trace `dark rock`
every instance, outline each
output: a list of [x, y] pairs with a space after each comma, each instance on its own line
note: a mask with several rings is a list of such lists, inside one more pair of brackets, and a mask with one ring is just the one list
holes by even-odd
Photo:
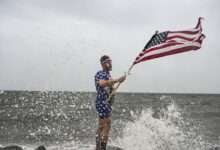
[[45, 150], [47, 149], [43, 146], [40, 146], [35, 149], [36, 150]]
[[7, 146], [5, 147], [1, 147], [0, 150], [23, 150], [21, 147], [17, 146]]
[[218, 147], [213, 147], [209, 150], [220, 150], [220, 148]]
[[[17, 146], [8, 146], [4, 147], [0, 147], [0, 150], [23, 150], [21, 147]], [[35, 149], [36, 150], [45, 150], [47, 149], [43, 146], [40, 146]]]
[[117, 147], [113, 146], [109, 146], [109, 145], [105, 148], [108, 150], [122, 150], [124, 149]]

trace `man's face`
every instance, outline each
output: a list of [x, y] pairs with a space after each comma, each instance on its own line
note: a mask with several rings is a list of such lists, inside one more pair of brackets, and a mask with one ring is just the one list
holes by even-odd
[[111, 71], [112, 69], [112, 62], [113, 61], [109, 60], [107, 61], [103, 64], [103, 68], [108, 71]]

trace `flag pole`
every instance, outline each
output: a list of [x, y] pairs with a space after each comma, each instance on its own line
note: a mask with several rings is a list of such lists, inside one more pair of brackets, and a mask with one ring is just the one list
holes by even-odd
[[[121, 84], [123, 82], [119, 82], [115, 88], [113, 90], [108, 98], [105, 103], [109, 102], [115, 93], [118, 88]], [[125, 73], [125, 76], [129, 75], [132, 68], [133, 68], [134, 64], [132, 64], [129, 69], [127, 73]]]

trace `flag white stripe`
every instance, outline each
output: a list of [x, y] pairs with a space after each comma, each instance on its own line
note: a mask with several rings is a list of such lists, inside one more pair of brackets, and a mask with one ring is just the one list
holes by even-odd
[[171, 32], [182, 32], [184, 31], [189, 32], [187, 31], [193, 32], [203, 29], [201, 27], [201, 23], [198, 28], [192, 28], [187, 30], [183, 30], [173, 31]]
[[[166, 41], [168, 42], [172, 40], [176, 41], [177, 42], [187, 42], [185, 41], [191, 42], [199, 38], [199, 36], [197, 36], [197, 37], [192, 39], [192, 41], [187, 40], [179, 37], [173, 38], [169, 40]], [[188, 38], [187, 36], [186, 38]]]
[[169, 33], [167, 37], [168, 38], [174, 36], [182, 36], [188, 38], [196, 38], [201, 35], [201, 32], [197, 33], [199, 34], [192, 34], [194, 35], [190, 34], [178, 33]]

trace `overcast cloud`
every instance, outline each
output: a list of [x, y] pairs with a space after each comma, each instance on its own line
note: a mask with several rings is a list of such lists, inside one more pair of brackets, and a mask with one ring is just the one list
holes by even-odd
[[112, 76], [116, 78], [124, 74], [128, 69], [136, 57], [156, 30], [160, 31], [190, 29], [196, 26], [197, 21], [200, 16], [206, 20], [202, 22], [203, 32], [206, 36], [201, 49], [197, 51], [193, 51], [147, 61], [134, 66], [132, 73], [118, 90], [122, 92], [153, 92], [208, 93], [220, 93], [220, 63], [219, 38], [220, 32], [219, 28], [220, 24], [219, 16], [220, 12], [220, 1], [216, 0], [156, 0], [152, 1], [140, 0], [109, 0], [107, 1], [99, 0], [12, 0], [0, 0], [0, 90], [52, 90], [85, 91], [95, 91], [94, 80], [94, 76], [97, 71], [101, 69], [99, 62], [100, 55], [107, 54], [113, 59], [113, 67]]

